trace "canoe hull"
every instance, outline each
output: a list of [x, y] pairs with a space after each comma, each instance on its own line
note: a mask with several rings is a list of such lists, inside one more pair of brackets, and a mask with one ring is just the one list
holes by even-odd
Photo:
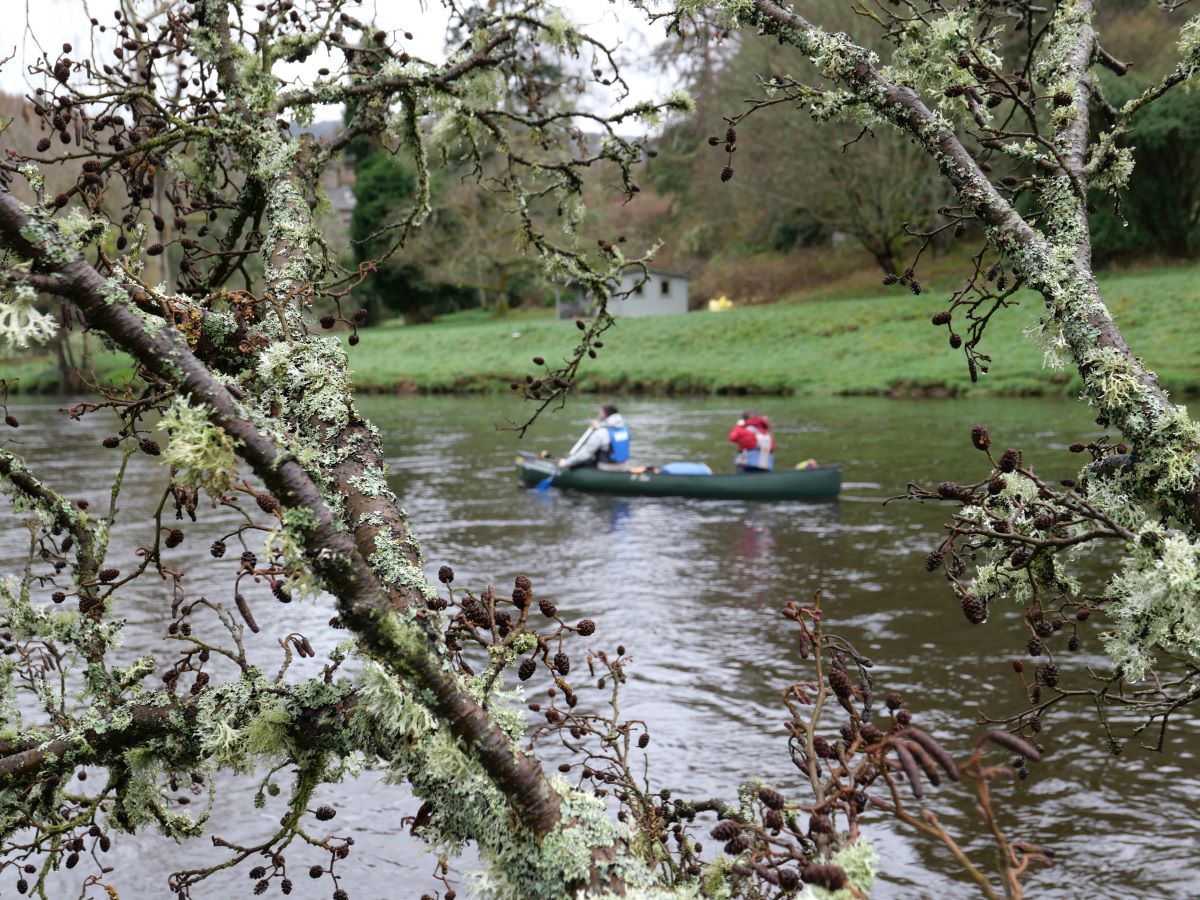
[[[754, 474], [674, 475], [601, 471], [595, 468], [568, 469], [555, 475], [552, 486], [589, 492], [633, 496], [689, 497], [702, 499], [780, 501], [784, 500], [825, 501], [836, 499], [842, 483], [841, 466], [833, 465], [807, 469]], [[557, 471], [553, 465], [540, 460], [517, 459], [518, 474], [525, 485], [535, 485]]]

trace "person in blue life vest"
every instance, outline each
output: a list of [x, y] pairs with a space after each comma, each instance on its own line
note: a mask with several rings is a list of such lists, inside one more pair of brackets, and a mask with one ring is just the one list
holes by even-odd
[[766, 416], [760, 415], [751, 410], [746, 410], [730, 432], [728, 439], [739, 447], [734, 460], [735, 467], [739, 473], [760, 473], [772, 471], [774, 465], [775, 442], [770, 430], [770, 423]]
[[601, 469], [619, 471], [627, 469], [630, 456], [630, 431], [614, 404], [605, 404], [600, 409], [600, 417], [589, 424], [589, 429], [566, 457], [557, 461], [559, 467], [565, 469], [581, 467], [597, 467]]

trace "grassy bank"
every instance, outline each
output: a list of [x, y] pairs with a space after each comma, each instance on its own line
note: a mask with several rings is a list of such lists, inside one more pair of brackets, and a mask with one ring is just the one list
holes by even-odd
[[[607, 336], [599, 359], [588, 363], [579, 381], [581, 389], [601, 392], [942, 394], [970, 389], [963, 353], [947, 346], [947, 331], [930, 325], [929, 316], [940, 307], [938, 297], [897, 292], [876, 298], [767, 305], [716, 314], [699, 312], [683, 316], [620, 321]], [[475, 313], [419, 327], [387, 326], [363, 332], [361, 343], [350, 351], [356, 384], [361, 390], [453, 392], [501, 390], [534, 369], [529, 359], [536, 354], [553, 361], [565, 355], [579, 334], [572, 324], [543, 319], [502, 320]], [[1183, 393], [1200, 393], [1200, 356], [1193, 339], [1200, 327], [1200, 267], [1167, 268], [1101, 278], [1101, 289], [1133, 349], [1158, 371], [1167, 389]], [[1061, 393], [1078, 389], [1077, 375], [1043, 369], [1041, 352], [1022, 332], [1037, 321], [1042, 305], [1031, 296], [1020, 306], [995, 315], [982, 349], [995, 359], [980, 387], [1002, 393]]]
[[[49, 393], [59, 391], [60, 376], [57, 359], [54, 354], [30, 354], [0, 357], [0, 377], [15, 383], [11, 387], [12, 393]], [[91, 357], [91, 371], [98, 383], [105, 384], [118, 384], [128, 380], [132, 376], [133, 366], [131, 359], [123, 354], [109, 351], [103, 348], [96, 336], [87, 339]], [[75, 334], [70, 337], [73, 359], [81, 360], [83, 335]]]
[[[587, 363], [580, 380], [582, 390], [599, 392], [867, 394], [953, 394], [971, 389], [962, 353], [947, 346], [947, 332], [928, 323], [944, 295], [914, 296], [898, 291], [872, 299], [786, 302], [719, 313], [698, 312], [683, 316], [619, 321], [606, 337], [599, 359]], [[553, 361], [567, 355], [579, 333], [573, 325], [523, 311], [506, 319], [474, 310], [422, 326], [386, 325], [361, 332], [361, 343], [349, 351], [356, 387], [365, 392], [478, 392], [502, 390], [534, 369], [529, 359], [537, 354]], [[1193, 336], [1200, 331], [1200, 266], [1106, 275], [1100, 279], [1104, 295], [1134, 351], [1158, 372], [1165, 386], [1176, 393], [1200, 393], [1200, 356]], [[1043, 369], [1041, 351], [1021, 333], [1037, 320], [1042, 308], [1036, 297], [1027, 297], [1022, 305], [996, 314], [982, 346], [995, 360], [978, 388], [1006, 394], [1063, 393], [1078, 389], [1077, 375]], [[0, 363], [0, 376], [22, 378], [21, 389], [34, 390], [57, 381], [52, 359]], [[127, 375], [129, 364], [117, 355], [96, 353], [95, 367], [101, 378]]]

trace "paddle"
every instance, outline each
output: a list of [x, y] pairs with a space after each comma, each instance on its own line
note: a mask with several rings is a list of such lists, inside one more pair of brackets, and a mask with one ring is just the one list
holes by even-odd
[[[558, 472], [549, 475], [534, 485], [533, 490], [543, 492], [549, 489]], [[589, 424], [588, 428], [581, 436], [569, 452], [568, 457], [574, 454], [583, 445], [594, 429], [593, 425]]]

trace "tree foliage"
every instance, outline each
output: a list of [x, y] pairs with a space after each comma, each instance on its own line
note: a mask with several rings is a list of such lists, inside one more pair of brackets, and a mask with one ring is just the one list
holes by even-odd
[[[376, 265], [359, 290], [359, 294], [368, 309], [378, 306], [403, 315], [411, 322], [428, 321], [432, 316], [469, 305], [474, 298], [460, 285], [435, 281], [431, 271], [437, 262], [432, 254], [420, 252], [428, 246], [430, 232], [438, 232], [438, 237], [452, 228], [445, 221], [445, 212], [440, 205], [407, 250], [388, 255], [389, 227], [401, 210], [414, 201], [418, 187], [416, 173], [395, 154], [383, 149], [377, 149], [359, 158], [355, 165], [354, 191], [356, 202], [352, 215], [350, 232], [356, 261], [362, 263], [388, 256]], [[446, 190], [443, 178], [433, 177], [430, 181], [431, 198], [438, 198]], [[368, 323], [379, 319], [368, 315]]]
[[[1131, 152], [1134, 167], [1127, 190], [1120, 196], [1118, 204], [1103, 196], [1092, 197], [1098, 213], [1093, 217], [1094, 251], [1097, 262], [1155, 257], [1193, 259], [1200, 250], [1200, 160], [1194, 150], [1200, 140], [1200, 94], [1193, 91], [1170, 93], [1141, 113], [1118, 143]], [[1132, 75], [1108, 85], [1110, 99], [1117, 107], [1134, 99], [1147, 85]]]
[[[902, 256], [914, 230], [924, 230], [932, 224], [935, 210], [949, 195], [937, 173], [920, 150], [894, 132], [848, 124], [818, 122], [807, 116], [757, 116], [737, 125], [736, 153], [727, 162], [740, 175], [737, 190], [712, 191], [711, 184], [722, 165], [704, 151], [705, 143], [725, 144], [726, 120], [739, 119], [749, 97], [758, 96], [769, 73], [786, 70], [793, 62], [789, 47], [741, 36], [721, 40], [705, 67], [694, 67], [685, 82], [696, 98], [696, 113], [665, 130], [652, 170], [657, 188], [674, 199], [675, 228], [682, 230], [685, 250], [698, 254], [786, 251], [805, 246], [828, 246], [835, 232], [861, 245], [886, 274], [899, 274], [903, 266]], [[881, 39], [839, 3], [819, 5], [832, 21], [872, 47], [880, 46]], [[675, 54], [697, 52], [685, 43]]]

